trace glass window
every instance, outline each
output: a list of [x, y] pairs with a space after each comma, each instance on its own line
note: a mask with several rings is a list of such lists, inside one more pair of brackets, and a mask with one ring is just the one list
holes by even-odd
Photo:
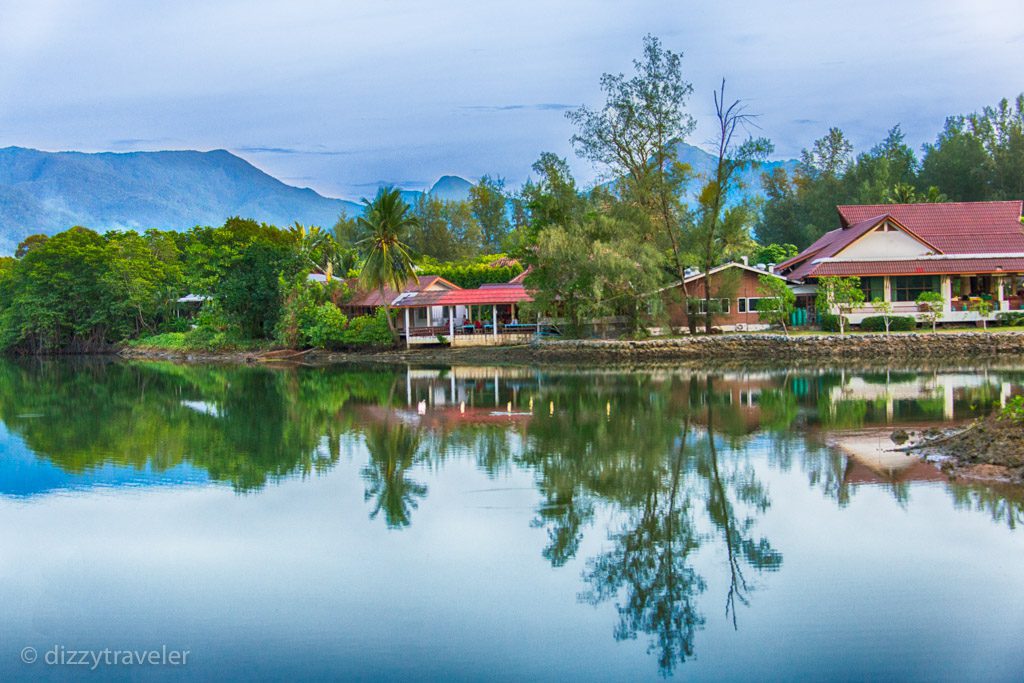
[[938, 276], [914, 275], [916, 276], [901, 276], [893, 277], [891, 281], [893, 301], [904, 302], [915, 301], [921, 293], [932, 291], [939, 292], [939, 280]]
[[747, 300], [743, 298], [738, 298], [737, 303], [738, 313], [745, 313], [747, 309]]
[[869, 303], [875, 299], [884, 299], [884, 277], [860, 277], [861, 288], [864, 294], [864, 298], [865, 302]]
[[[726, 314], [730, 312], [730, 299], [711, 299], [710, 302], [711, 306], [710, 306], [712, 314]], [[708, 301], [701, 299], [696, 302], [696, 312], [700, 314], [705, 314], [707, 311], [707, 307]], [[692, 307], [690, 312], [693, 312]]]
[[761, 298], [748, 298], [747, 302], [748, 311], [753, 312], [758, 311], [761, 300]]

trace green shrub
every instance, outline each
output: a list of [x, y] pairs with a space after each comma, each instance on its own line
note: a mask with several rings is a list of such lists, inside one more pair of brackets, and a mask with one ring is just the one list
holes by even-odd
[[162, 322], [158, 327], [158, 332], [163, 333], [186, 332], [190, 330], [193, 324], [192, 320], [186, 317], [170, 317]]
[[[916, 319], [912, 316], [892, 316], [890, 319], [890, 331], [908, 331], [916, 329]], [[861, 330], [867, 332], [885, 332], [885, 324], [883, 316], [870, 316], [863, 319], [860, 325]]]
[[1011, 398], [1002, 409], [1001, 414], [1002, 417], [1018, 423], [1024, 423], [1024, 396], [1017, 395]]
[[425, 275], [438, 275], [463, 288], [476, 288], [483, 284], [504, 283], [521, 273], [523, 269], [520, 265], [506, 265], [491, 267], [488, 262], [498, 261], [502, 255], [491, 255], [483, 257], [487, 262], [439, 263], [428, 260], [420, 264], [419, 273]]
[[1024, 311], [1016, 311], [1012, 312], [1001, 312], [996, 315], [997, 324], [1005, 326], [1017, 326], [1024, 325]]
[[304, 311], [301, 322], [301, 336], [304, 342], [313, 347], [328, 349], [337, 349], [345, 343], [344, 339], [348, 318], [332, 303], [327, 302]]
[[828, 332], [840, 332], [839, 320], [839, 316], [829, 313], [821, 313], [819, 317], [819, 323], [821, 330]]
[[350, 319], [347, 327], [342, 336], [342, 341], [345, 346], [389, 346], [394, 342], [387, 322], [385, 309], [381, 306], [373, 316], [358, 316]]

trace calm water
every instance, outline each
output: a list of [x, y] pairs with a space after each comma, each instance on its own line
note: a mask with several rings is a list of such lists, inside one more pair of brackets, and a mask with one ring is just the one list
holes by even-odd
[[[952, 424], [988, 412], [1024, 389], [1024, 372], [995, 368], [727, 371], [569, 372], [507, 368], [265, 368], [57, 362], [0, 365], [0, 679], [84, 676], [87, 665], [50, 666], [54, 651], [188, 649], [186, 666], [100, 665], [93, 679], [298, 678], [565, 680], [769, 680], [1022, 680], [1024, 676], [1024, 496], [1020, 491], [951, 485], [915, 459], [876, 450], [894, 428]], [[38, 661], [24, 665], [20, 652], [35, 647]]]

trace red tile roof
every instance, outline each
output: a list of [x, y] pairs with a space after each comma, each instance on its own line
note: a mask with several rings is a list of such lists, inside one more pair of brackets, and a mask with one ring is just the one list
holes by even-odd
[[867, 218], [847, 228], [840, 228], [826, 233], [806, 250], [797, 256], [776, 266], [776, 271], [781, 271], [796, 266], [791, 272], [785, 274], [787, 278], [794, 279], [802, 279], [814, 269], [813, 263], [814, 259], [831, 257], [874, 228], [888, 217], [884, 214]]
[[932, 258], [864, 261], [842, 260], [825, 261], [813, 265], [813, 273], [814, 277], [836, 276], [934, 275], [951, 274], [1024, 273], [1024, 257], [965, 257], [936, 259]]
[[837, 207], [844, 228], [879, 214], [888, 214], [942, 252], [947, 254], [994, 253], [1004, 252], [1019, 253], [1024, 252], [1024, 231], [1020, 222], [1024, 201], [928, 203], [915, 204], [851, 205]]
[[501, 305], [533, 301], [531, 297], [522, 285], [512, 284], [501, 284], [482, 287], [478, 289], [460, 289], [441, 292], [431, 291], [407, 294], [394, 303], [395, 308], [409, 308], [425, 306], [472, 305]]
[[[394, 300], [400, 293], [389, 287], [384, 289], [383, 298], [378, 290], [366, 292], [360, 291], [358, 279], [353, 278], [346, 281], [350, 289], [357, 293], [351, 300], [340, 305], [344, 307], [357, 308], [376, 308]], [[437, 284], [446, 288], [442, 291], [457, 290], [461, 288], [437, 275], [421, 275], [410, 279], [403, 292], [418, 292]]]

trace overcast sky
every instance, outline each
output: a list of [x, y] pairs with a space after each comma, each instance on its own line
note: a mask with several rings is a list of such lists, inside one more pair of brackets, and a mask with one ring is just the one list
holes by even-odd
[[[331, 195], [359, 198], [383, 180], [417, 190], [448, 172], [474, 179], [488, 172], [520, 184], [541, 150], [571, 156], [566, 108], [601, 102], [598, 81], [601, 72], [629, 70], [647, 31], [660, 36], [667, 47], [685, 53], [684, 70], [696, 89], [689, 105], [700, 126], [689, 142], [702, 145], [710, 135], [711, 94], [720, 78], [727, 78], [729, 95], [745, 99], [780, 158], [794, 156], [831, 125], [841, 127], [862, 150], [899, 122], [914, 146], [933, 139], [947, 114], [968, 112], [1024, 91], [1024, 0], [900, 0], [731, 2], [560, 0], [499, 2], [483, 0], [312, 2], [271, 0], [143, 2], [0, 0], [0, 144], [55, 150], [113, 151], [228, 148], [283, 180]], [[586, 163], [572, 162], [585, 181], [593, 175]]]

